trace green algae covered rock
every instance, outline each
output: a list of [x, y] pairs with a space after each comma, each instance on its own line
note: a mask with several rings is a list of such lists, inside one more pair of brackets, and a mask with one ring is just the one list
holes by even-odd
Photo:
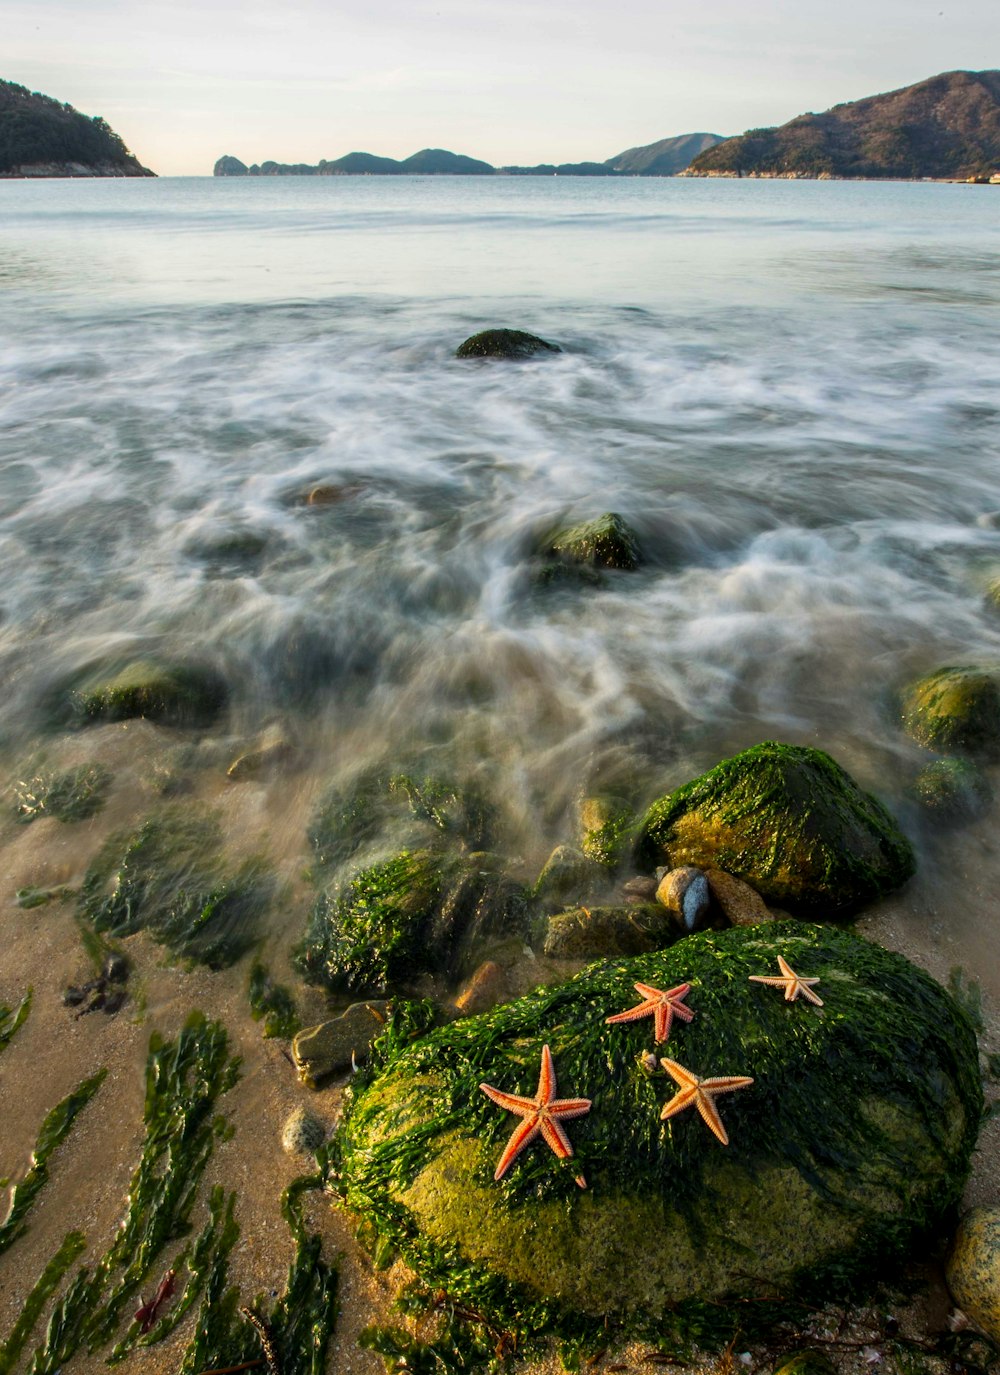
[[902, 718], [905, 729], [920, 745], [945, 753], [956, 750], [995, 758], [1000, 757], [1000, 667], [962, 666], [944, 668], [910, 685], [902, 695]]
[[559, 531], [549, 539], [547, 552], [564, 562], [598, 568], [631, 570], [637, 568], [641, 560], [638, 539], [634, 531], [621, 516], [615, 513], [608, 513], [600, 517]]
[[341, 992], [380, 993], [395, 988], [411, 988], [423, 973], [458, 973], [485, 941], [526, 931], [527, 899], [524, 890], [498, 872], [491, 856], [479, 853], [465, 854], [429, 848], [400, 853], [361, 869], [319, 896], [296, 960], [306, 976]]
[[142, 659], [130, 663], [123, 668], [93, 673], [71, 693], [70, 708], [72, 715], [81, 723], [97, 721], [115, 721], [143, 717], [169, 725], [198, 727], [210, 724], [224, 709], [228, 696], [225, 681], [207, 666], [191, 664], [168, 664]]
[[649, 867], [661, 864], [720, 869], [750, 884], [767, 901], [803, 917], [826, 918], [842, 917], [901, 886], [915, 871], [912, 849], [885, 808], [866, 792], [826, 753], [812, 748], [765, 742], [722, 762], [707, 773], [652, 804], [640, 825], [636, 857]]
[[658, 949], [670, 944], [677, 938], [678, 933], [670, 913], [662, 904], [655, 902], [613, 906], [578, 907], [553, 914], [549, 917], [543, 952], [551, 958], [583, 959], [634, 955]]
[[988, 779], [975, 763], [968, 759], [952, 756], [931, 762], [921, 770], [914, 781], [913, 796], [925, 811], [939, 821], [954, 824], [974, 821], [985, 814], [993, 800], [993, 791]]
[[540, 354], [562, 352], [559, 347], [525, 331], [500, 328], [482, 331], [466, 339], [458, 348], [455, 355], [457, 359], [486, 358], [514, 361], [521, 361]]
[[[423, 1279], [506, 1328], [571, 1333], [619, 1319], [625, 1328], [669, 1324], [670, 1316], [737, 1297], [829, 1296], [906, 1254], [959, 1198], [983, 1109], [975, 1035], [967, 1018], [942, 988], [903, 959], [834, 927], [786, 923], [697, 934], [659, 953], [592, 966], [568, 983], [435, 1031], [402, 1049], [354, 1091], [338, 1138], [336, 1172], [345, 1198]], [[643, 1065], [652, 1040], [652, 1019], [608, 1026], [605, 1018], [637, 1004], [636, 981], [666, 990], [688, 982], [689, 1024], [677, 1019], [658, 1051], [704, 1078], [745, 1074], [755, 1082], [715, 1100], [730, 1140], [723, 1146], [693, 1109], [662, 1121], [661, 1110], [677, 1093], [672, 1079]], [[545, 1045], [553, 1055], [558, 1098], [590, 1098], [590, 1113], [563, 1122], [576, 1154], [560, 1160], [539, 1137], [518, 1156], [498, 1183], [493, 1174], [518, 1119], [487, 1098], [480, 1085], [533, 1098]], [[776, 974], [779, 954], [803, 977], [818, 978], [823, 1006], [783, 1000], [781, 989], [750, 982], [750, 974]], [[732, 1310], [733, 1325], [746, 1320], [745, 1308]]]
[[[659, 1324], [689, 1306], [741, 1297], [829, 1294], [902, 1254], [959, 1198], [983, 1108], [972, 1025], [945, 991], [903, 958], [832, 927], [785, 923], [698, 934], [654, 955], [597, 964], [561, 986], [437, 1030], [401, 1050], [352, 1096], [338, 1142], [338, 1177], [346, 1199], [428, 1282], [505, 1326], [578, 1332], [579, 1321]], [[672, 1078], [641, 1063], [652, 1042], [652, 1019], [608, 1026], [606, 1018], [637, 1003], [635, 981], [666, 989], [688, 982], [692, 1021], [675, 1023], [658, 1051], [705, 1078], [750, 1075], [753, 1085], [716, 1099], [730, 1142], [723, 1146], [693, 1109], [663, 1122], [660, 1113], [677, 1091]], [[545, 1044], [553, 1051], [558, 1099], [591, 1099], [590, 1114], [562, 1120], [576, 1155], [560, 1160], [539, 1136], [496, 1182], [493, 1173], [518, 1119], [481, 1092], [480, 1084], [534, 1098]], [[750, 982], [750, 973], [776, 974], [779, 953], [823, 995], [824, 1005], [785, 1001], [780, 989]]]
[[606, 868], [615, 869], [626, 857], [632, 843], [636, 818], [632, 809], [623, 800], [605, 796], [584, 797], [580, 805], [580, 848], [585, 856]]

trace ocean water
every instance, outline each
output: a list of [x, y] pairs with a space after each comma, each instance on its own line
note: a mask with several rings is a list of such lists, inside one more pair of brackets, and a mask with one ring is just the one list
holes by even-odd
[[[1000, 268], [996, 189], [948, 185], [554, 179], [375, 178], [204, 180], [3, 183], [0, 204], [0, 764], [7, 780], [80, 744], [54, 735], [44, 705], [90, 663], [150, 653], [209, 662], [230, 681], [233, 706], [216, 737], [203, 737], [201, 791], [219, 805], [238, 849], [247, 813], [230, 800], [241, 788], [258, 798], [257, 827], [289, 874], [308, 864], [307, 816], [327, 785], [370, 764], [446, 772], [486, 787], [504, 813], [510, 862], [532, 877], [553, 844], [572, 838], [575, 801], [590, 790], [620, 791], [640, 805], [740, 749], [769, 738], [824, 747], [896, 813], [919, 851], [920, 873], [888, 910], [898, 941], [937, 950], [930, 963], [963, 965], [998, 997], [996, 815], [948, 833], [922, 816], [908, 792], [928, 756], [900, 730], [896, 693], [910, 678], [948, 663], [1000, 662], [1000, 616], [984, 595], [1000, 571]], [[640, 571], [608, 575], [602, 586], [538, 585], [534, 553], [554, 527], [616, 510], [637, 530], [645, 558]], [[299, 743], [300, 768], [257, 785], [227, 784], [223, 764], [274, 719]], [[455, 361], [454, 348], [473, 331], [499, 325], [531, 330], [562, 346], [561, 354], [514, 366]], [[153, 805], [138, 764], [169, 746], [164, 732], [137, 739], [114, 817]], [[67, 864], [81, 867], [103, 833], [95, 822]], [[340, 489], [336, 503], [310, 507], [304, 497], [318, 484]], [[300, 911], [275, 936], [293, 942]]]

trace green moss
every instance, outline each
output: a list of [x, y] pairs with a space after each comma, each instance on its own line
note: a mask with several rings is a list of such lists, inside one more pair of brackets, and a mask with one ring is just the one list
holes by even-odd
[[286, 987], [272, 982], [266, 969], [260, 961], [255, 960], [251, 966], [248, 985], [248, 997], [253, 1019], [264, 1021], [263, 1033], [265, 1038], [291, 1039], [300, 1028], [301, 1024], [293, 997]]
[[208, 725], [216, 719], [227, 704], [228, 691], [224, 680], [210, 668], [193, 664], [162, 664], [152, 660], [137, 660], [117, 669], [93, 673], [70, 693], [70, 711], [78, 722], [115, 721], [143, 717], [169, 725], [193, 727]]
[[273, 878], [259, 861], [249, 861], [229, 872], [221, 855], [221, 834], [215, 816], [205, 808], [173, 804], [154, 814], [135, 830], [113, 834], [88, 869], [79, 899], [79, 912], [99, 931], [122, 937], [145, 928], [176, 954], [220, 969], [236, 962], [257, 940], [259, 922], [273, 899]]
[[15, 785], [15, 816], [19, 822], [28, 823], [43, 817], [51, 816], [66, 823], [89, 819], [104, 807], [111, 780], [111, 774], [100, 765], [91, 765], [57, 773], [40, 775]]
[[584, 855], [608, 869], [616, 868], [625, 860], [633, 842], [636, 819], [633, 809], [619, 799], [604, 797], [586, 798], [581, 807], [581, 822], [582, 826], [581, 849]]
[[911, 847], [885, 808], [866, 792], [824, 751], [767, 741], [721, 763], [708, 772], [651, 805], [639, 827], [636, 857], [644, 865], [717, 867], [749, 883], [766, 900], [805, 917], [826, 918], [842, 917], [901, 886], [914, 873], [915, 861]]
[[984, 815], [993, 800], [993, 790], [987, 777], [971, 760], [954, 757], [949, 757], [932, 762], [921, 770], [914, 782], [913, 795], [922, 808], [937, 820], [953, 824], [970, 822]]
[[902, 718], [905, 730], [920, 744], [943, 753], [960, 751], [978, 754], [991, 759], [1000, 757], [1000, 671], [979, 666], [945, 667], [911, 685], [902, 693]]
[[641, 561], [638, 539], [635, 533], [623, 518], [615, 513], [608, 513], [600, 517], [556, 532], [547, 542], [547, 552], [566, 562], [599, 568], [628, 570], [635, 569]]
[[[512, 1331], [597, 1332], [609, 1318], [629, 1330], [704, 1314], [704, 1305], [721, 1305], [734, 1325], [746, 1316], [730, 1299], [829, 1297], [899, 1259], [960, 1195], [983, 1109], [975, 1037], [965, 1016], [939, 986], [905, 960], [833, 928], [786, 923], [695, 935], [664, 952], [594, 966], [569, 983], [425, 1035], [356, 1088], [335, 1146], [334, 1174], [347, 1200], [426, 1282]], [[604, 1017], [634, 1004], [636, 979], [664, 988], [689, 981], [693, 1024], [676, 1026], [662, 1051], [701, 1075], [752, 1074], [752, 1088], [719, 1101], [731, 1144], [722, 1148], [693, 1111], [663, 1123], [659, 1112], [676, 1090], [664, 1073], [646, 1073], [640, 1061], [652, 1038], [649, 1022], [608, 1027]], [[592, 1097], [591, 1114], [567, 1124], [576, 1156], [561, 1162], [540, 1143], [523, 1152], [499, 1184], [491, 1176], [514, 1123], [480, 1092], [483, 1081], [515, 1094], [535, 1094], [542, 1044], [552, 1047], [561, 1097]], [[821, 979], [824, 1008], [785, 1003], [778, 991], [749, 983], [749, 975], [773, 972], [779, 952], [799, 971]]]

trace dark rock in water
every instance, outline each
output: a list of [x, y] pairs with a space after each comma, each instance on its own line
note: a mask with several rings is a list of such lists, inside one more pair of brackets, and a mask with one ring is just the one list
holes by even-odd
[[944, 668], [910, 685], [902, 695], [902, 716], [905, 729], [919, 744], [941, 752], [962, 751], [993, 759], [1000, 756], [1000, 667], [962, 666]]
[[[607, 1335], [607, 1326], [653, 1324], [661, 1334], [674, 1322], [742, 1297], [760, 1305], [797, 1295], [838, 1299], [852, 1283], [870, 1284], [936, 1229], [960, 1197], [978, 1131], [983, 1102], [974, 1029], [946, 991], [908, 961], [838, 929], [791, 922], [700, 933], [656, 954], [592, 966], [570, 982], [436, 1030], [402, 1049], [353, 1098], [338, 1136], [343, 1193], [380, 1238], [399, 1251], [425, 1285], [464, 1296], [502, 1330]], [[635, 1006], [637, 981], [665, 990], [687, 982], [691, 1023], [675, 1019], [662, 1054], [704, 1079], [746, 1075], [753, 1084], [714, 1100], [729, 1141], [723, 1146], [692, 1106], [663, 1121], [662, 1110], [678, 1096], [672, 1077], [642, 1065], [653, 1035], [650, 1018], [608, 1026], [606, 1018]], [[522, 1123], [483, 1094], [483, 1083], [513, 1095], [534, 1097], [544, 1045], [553, 1055], [557, 1099], [590, 1099], [590, 1111], [565, 1122], [574, 1158], [559, 1160], [540, 1135], [515, 1157], [499, 1183], [493, 1177], [513, 1128]], [[775, 970], [779, 954], [801, 975], [821, 980], [822, 1009], [749, 979]], [[730, 1312], [734, 1330], [746, 1314], [738, 1302]]]
[[571, 902], [585, 900], [606, 882], [606, 874], [602, 866], [586, 856], [582, 851], [567, 845], [560, 845], [555, 848], [546, 861], [533, 889], [533, 895], [544, 908], [560, 910]]
[[956, 757], [949, 757], [931, 763], [921, 770], [914, 782], [913, 793], [918, 803], [937, 820], [953, 824], [975, 821], [987, 812], [993, 799], [993, 789], [988, 779], [973, 761]]
[[684, 866], [671, 870], [663, 876], [656, 890], [656, 900], [669, 910], [682, 931], [689, 934], [701, 928], [706, 922], [711, 907], [711, 892], [706, 875], [699, 868], [692, 866]]
[[297, 1033], [292, 1041], [292, 1054], [300, 1079], [306, 1086], [314, 1088], [332, 1075], [344, 1073], [367, 1061], [371, 1045], [384, 1029], [388, 1012], [388, 1003], [373, 1001], [353, 1004], [337, 1017]]
[[456, 358], [462, 359], [477, 358], [489, 358], [520, 361], [544, 352], [557, 353], [562, 352], [559, 347], [529, 333], [508, 329], [491, 329], [475, 334], [462, 343], [456, 351]]
[[641, 558], [637, 536], [624, 519], [616, 513], [608, 513], [600, 517], [556, 532], [548, 541], [548, 553], [567, 563], [606, 569], [631, 570], [639, 566]]
[[471, 1016], [487, 1011], [498, 1003], [504, 1000], [507, 995], [507, 981], [503, 969], [496, 961], [484, 961], [466, 982], [454, 1000], [455, 1011], [462, 1016]]
[[888, 812], [823, 751], [767, 741], [721, 763], [708, 772], [651, 805], [640, 826], [637, 857], [650, 868], [666, 860], [672, 868], [687, 865], [720, 869], [746, 881], [765, 899], [800, 915], [822, 918], [842, 917], [901, 886], [915, 870], [913, 851]]
[[585, 959], [629, 956], [663, 948], [677, 939], [677, 932], [668, 910], [658, 903], [611, 906], [580, 907], [559, 913], [550, 918], [543, 951], [548, 957]]
[[265, 728], [251, 746], [235, 758], [226, 771], [228, 779], [239, 782], [270, 776], [289, 768], [296, 759], [297, 751], [288, 731], [280, 722], [274, 722]]
[[297, 960], [306, 976], [337, 990], [378, 993], [393, 987], [412, 987], [422, 973], [454, 974], [470, 964], [488, 939], [526, 931], [527, 903], [524, 891], [497, 871], [491, 857], [479, 854], [463, 855], [432, 849], [405, 851], [361, 870], [317, 899]]
[[228, 699], [227, 685], [218, 673], [204, 665], [163, 663], [143, 659], [111, 672], [95, 671], [71, 693], [71, 709], [78, 722], [113, 721], [143, 717], [168, 725], [194, 727], [208, 725], [216, 719], [225, 707]]

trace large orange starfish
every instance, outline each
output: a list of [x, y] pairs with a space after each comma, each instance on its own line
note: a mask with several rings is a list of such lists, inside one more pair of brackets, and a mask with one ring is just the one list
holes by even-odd
[[690, 983], [684, 983], [665, 991], [640, 983], [635, 983], [634, 988], [646, 1000], [635, 1007], [606, 1018], [606, 1024], [631, 1022], [649, 1016], [654, 1016], [654, 1041], [658, 1043], [667, 1040], [674, 1015], [686, 1022], [690, 1022], [695, 1013], [682, 1002], [690, 990]]
[[782, 956], [778, 955], [777, 960], [782, 976], [748, 976], [750, 980], [773, 986], [784, 987], [784, 997], [786, 1001], [795, 1001], [800, 994], [815, 1005], [823, 1006], [822, 1000], [811, 990], [811, 986], [820, 982], [818, 977], [802, 978], [794, 972]]
[[727, 1145], [729, 1139], [713, 1100], [716, 1095], [746, 1087], [754, 1082], [753, 1078], [744, 1076], [701, 1078], [669, 1058], [662, 1058], [660, 1062], [679, 1086], [679, 1092], [664, 1107], [661, 1113], [661, 1119], [667, 1119], [690, 1106], [695, 1106], [706, 1124], [723, 1145]]
[[[482, 1082], [479, 1087], [494, 1102], [525, 1119], [514, 1131], [498, 1163], [494, 1178], [499, 1181], [520, 1152], [540, 1134], [560, 1160], [573, 1157], [572, 1146], [558, 1118], [569, 1119], [585, 1115], [591, 1107], [591, 1100], [581, 1099], [555, 1100], [556, 1080], [550, 1047], [546, 1044], [542, 1049], [540, 1073], [537, 1092], [534, 1098], [521, 1097], [506, 1093]], [[583, 1174], [576, 1176], [578, 1187], [587, 1188]]]

